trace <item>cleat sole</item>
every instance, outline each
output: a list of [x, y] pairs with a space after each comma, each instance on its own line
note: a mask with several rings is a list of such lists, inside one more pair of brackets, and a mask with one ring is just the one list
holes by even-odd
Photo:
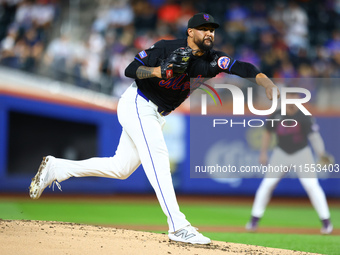
[[29, 194], [32, 199], [38, 199], [40, 196], [42, 192], [41, 191], [39, 195], [39, 190], [42, 188], [38, 185], [40, 185], [41, 177], [40, 179], [43, 170], [44, 170], [48, 161], [48, 158], [44, 157], [40, 165], [37, 173], [32, 179], [29, 189]]

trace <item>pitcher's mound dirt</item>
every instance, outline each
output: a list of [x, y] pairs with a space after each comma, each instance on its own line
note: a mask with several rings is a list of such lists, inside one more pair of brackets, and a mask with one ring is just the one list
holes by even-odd
[[162, 254], [185, 255], [203, 255], [249, 254], [253, 255], [258, 254], [264, 255], [265, 254], [312, 254], [308, 253], [270, 248], [217, 241], [212, 241], [211, 245], [199, 245], [185, 244], [174, 242], [170, 242], [166, 234], [160, 234], [145, 232], [79, 224], [58, 222], [30, 221], [0, 220], [0, 253], [8, 255], [19, 255], [62, 254], [78, 255], [91, 254], [99, 254], [158, 255]]

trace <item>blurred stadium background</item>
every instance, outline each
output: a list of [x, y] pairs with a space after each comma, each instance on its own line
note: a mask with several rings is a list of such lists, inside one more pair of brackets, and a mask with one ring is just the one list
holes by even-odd
[[[138, 51], [149, 47], [158, 40], [184, 37], [188, 19], [196, 12], [206, 12], [211, 14], [221, 23], [221, 29], [216, 30], [215, 47], [224, 51], [237, 59], [253, 63], [270, 77], [277, 79], [319, 78], [323, 81], [305, 84], [312, 93], [310, 106], [321, 128], [327, 151], [335, 157], [336, 163], [340, 163], [340, 138], [338, 134], [340, 110], [340, 22], [340, 0], [257, 1], [216, 1], [198, 0], [194, 1], [154, 0], [68, 0], [0, 0], [0, 192], [27, 192], [30, 180], [36, 172], [42, 157], [49, 154], [59, 157], [78, 160], [96, 156], [112, 156], [118, 143], [121, 129], [116, 117], [116, 104], [119, 97], [132, 81], [124, 76], [124, 70]], [[186, 106], [167, 117], [165, 133], [170, 153], [175, 187], [179, 194], [253, 195], [261, 180], [257, 178], [224, 180], [208, 178], [204, 179], [190, 179], [189, 163], [189, 116]], [[97, 193], [101, 194], [142, 193], [153, 192], [143, 172], [139, 169], [126, 181], [92, 178], [72, 179], [62, 184], [64, 193]], [[240, 129], [234, 133], [225, 132], [230, 160], [243, 159], [253, 163], [258, 155], [258, 133]], [[274, 194], [278, 196], [307, 196], [296, 179], [285, 179], [279, 185]], [[329, 198], [340, 198], [340, 179], [323, 176], [320, 182]], [[202, 148], [204, 155], [209, 153], [208, 148]], [[261, 104], [261, 96], [254, 101]], [[239, 160], [233, 164], [242, 164]]]

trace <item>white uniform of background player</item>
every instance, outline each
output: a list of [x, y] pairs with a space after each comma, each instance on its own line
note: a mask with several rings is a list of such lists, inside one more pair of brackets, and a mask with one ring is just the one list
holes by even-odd
[[[268, 163], [271, 166], [292, 166], [297, 169], [296, 173], [311, 202], [317, 213], [323, 225], [321, 231], [324, 235], [331, 233], [333, 228], [330, 219], [330, 214], [325, 195], [318, 181], [316, 171], [311, 171], [307, 168], [301, 172], [299, 166], [311, 165], [315, 163], [311, 148], [308, 144], [308, 139], [314, 150], [319, 157], [325, 155], [325, 149], [322, 137], [321, 137], [317, 126], [314, 122], [312, 116], [305, 116], [293, 103], [286, 107], [287, 112], [287, 116], [281, 116], [279, 111], [275, 112], [270, 119], [295, 119], [299, 124], [295, 127], [283, 127], [278, 120], [272, 128], [272, 123], [268, 123], [267, 127], [262, 139], [262, 146], [260, 158], [260, 163], [264, 165]], [[258, 222], [264, 214], [266, 207], [277, 184], [286, 173], [282, 171], [277, 173], [267, 173], [260, 185], [256, 193], [252, 209], [250, 222], [246, 225], [246, 229], [250, 231], [255, 231], [258, 226]], [[267, 152], [272, 136], [272, 132], [276, 133], [278, 140], [278, 144], [274, 149], [269, 162], [267, 156]], [[287, 97], [294, 98], [298, 98], [298, 94], [288, 94]], [[287, 121], [286, 125], [290, 125]], [[295, 125], [292, 121], [291, 125]]]

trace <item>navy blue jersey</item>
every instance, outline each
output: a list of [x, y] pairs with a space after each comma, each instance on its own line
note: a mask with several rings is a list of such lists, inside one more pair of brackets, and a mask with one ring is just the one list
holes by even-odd
[[[239, 61], [234, 60], [233, 58], [220, 51], [211, 50], [206, 52], [201, 57], [191, 56], [189, 64], [186, 73], [180, 76], [172, 78], [168, 80], [157, 78], [139, 79], [134, 77], [137, 85], [141, 92], [151, 101], [163, 109], [170, 112], [175, 109], [188, 97], [193, 86], [190, 86], [190, 78], [212, 78], [222, 72], [230, 73], [253, 78], [259, 72], [253, 65]], [[162, 60], [167, 58], [173, 51], [181, 47], [187, 47], [187, 39], [178, 39], [174, 40], [163, 40], [159, 41], [146, 50], [141, 51], [136, 55], [134, 61], [127, 67], [135, 72], [136, 67], [143, 65], [150, 67], [155, 67], [160, 66]]]
[[[275, 121], [273, 126], [271, 121], [268, 121], [266, 125], [266, 129], [271, 132], [275, 132], [277, 136], [277, 146], [287, 153], [291, 154], [307, 146], [308, 146], [308, 135], [313, 132], [318, 130], [318, 126], [312, 116], [305, 115], [299, 110], [293, 115], [281, 116], [279, 109], [270, 116], [270, 119], [279, 119], [279, 121]], [[294, 126], [295, 122], [287, 120], [290, 119], [294, 119], [298, 124], [294, 127], [284, 127], [281, 123], [282, 119], [287, 119], [284, 123], [284, 125], [289, 126]]]

